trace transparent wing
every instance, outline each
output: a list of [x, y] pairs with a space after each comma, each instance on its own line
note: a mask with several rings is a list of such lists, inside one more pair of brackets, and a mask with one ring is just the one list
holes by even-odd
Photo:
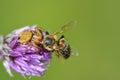
[[71, 54], [71, 55], [75, 56], [79, 56], [79, 54], [78, 50], [72, 47]]
[[73, 21], [68, 22], [62, 26], [59, 30], [58, 30], [53, 34], [56, 35], [62, 33], [72, 27], [76, 26], [77, 22], [78, 21], [73, 20]]

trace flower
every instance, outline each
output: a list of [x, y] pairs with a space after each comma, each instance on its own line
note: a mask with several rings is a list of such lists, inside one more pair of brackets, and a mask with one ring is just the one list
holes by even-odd
[[19, 36], [20, 32], [22, 32], [24, 30], [29, 30], [34, 31], [36, 26], [37, 25], [30, 27], [28, 26], [15, 30], [6, 36], [5, 37], [1, 36], [0, 37], [0, 43], [1, 41], [0, 50], [0, 58], [4, 59], [3, 60], [3, 64], [10, 76], [13, 76], [12, 72], [11, 74], [11, 69], [12, 69], [19, 73], [23, 76], [27, 76], [25, 75], [32, 76], [40, 76], [44, 75], [44, 74], [48, 67], [48, 63], [50, 62], [51, 56], [51, 52], [46, 51], [48, 50], [37, 48], [38, 53], [36, 53], [34, 49], [35, 47], [32, 45], [22, 44], [17, 40], [19, 40]]

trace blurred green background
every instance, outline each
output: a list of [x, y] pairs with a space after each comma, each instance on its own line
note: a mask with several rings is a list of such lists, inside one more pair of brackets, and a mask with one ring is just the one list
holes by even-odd
[[[28, 25], [32, 25], [37, 24], [41, 26], [43, 28], [51, 32], [52, 33], [56, 31], [58, 29], [65, 23], [71, 20], [75, 20], [77, 21], [77, 25], [72, 27], [67, 31], [64, 34], [69, 42], [72, 48], [73, 52], [78, 52], [79, 56], [72, 55], [68, 60], [58, 59], [57, 57], [53, 57], [47, 72], [46, 72], [45, 76], [41, 77], [33, 77], [29, 80], [120, 80], [120, 48], [120, 16], [120, 4], [119, 0], [0, 0], [0, 34], [6, 35], [12, 31], [12, 30]], [[0, 61], [0, 80], [24, 80], [24, 78], [19, 74], [13, 71], [14, 77], [11, 78], [6, 71], [2, 64], [2, 61]]]

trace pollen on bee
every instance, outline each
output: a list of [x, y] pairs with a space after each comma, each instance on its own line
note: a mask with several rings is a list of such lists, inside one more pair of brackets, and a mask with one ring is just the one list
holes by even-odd
[[32, 36], [32, 32], [27, 30], [24, 31], [20, 33], [20, 37], [19, 42], [22, 43], [29, 42], [27, 41], [31, 40]]

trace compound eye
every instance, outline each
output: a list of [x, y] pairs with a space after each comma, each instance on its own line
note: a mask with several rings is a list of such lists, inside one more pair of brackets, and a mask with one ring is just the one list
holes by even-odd
[[50, 45], [52, 46], [55, 42], [56, 41], [52, 38], [48, 37], [44, 40], [44, 44], [47, 46], [51, 46]]

